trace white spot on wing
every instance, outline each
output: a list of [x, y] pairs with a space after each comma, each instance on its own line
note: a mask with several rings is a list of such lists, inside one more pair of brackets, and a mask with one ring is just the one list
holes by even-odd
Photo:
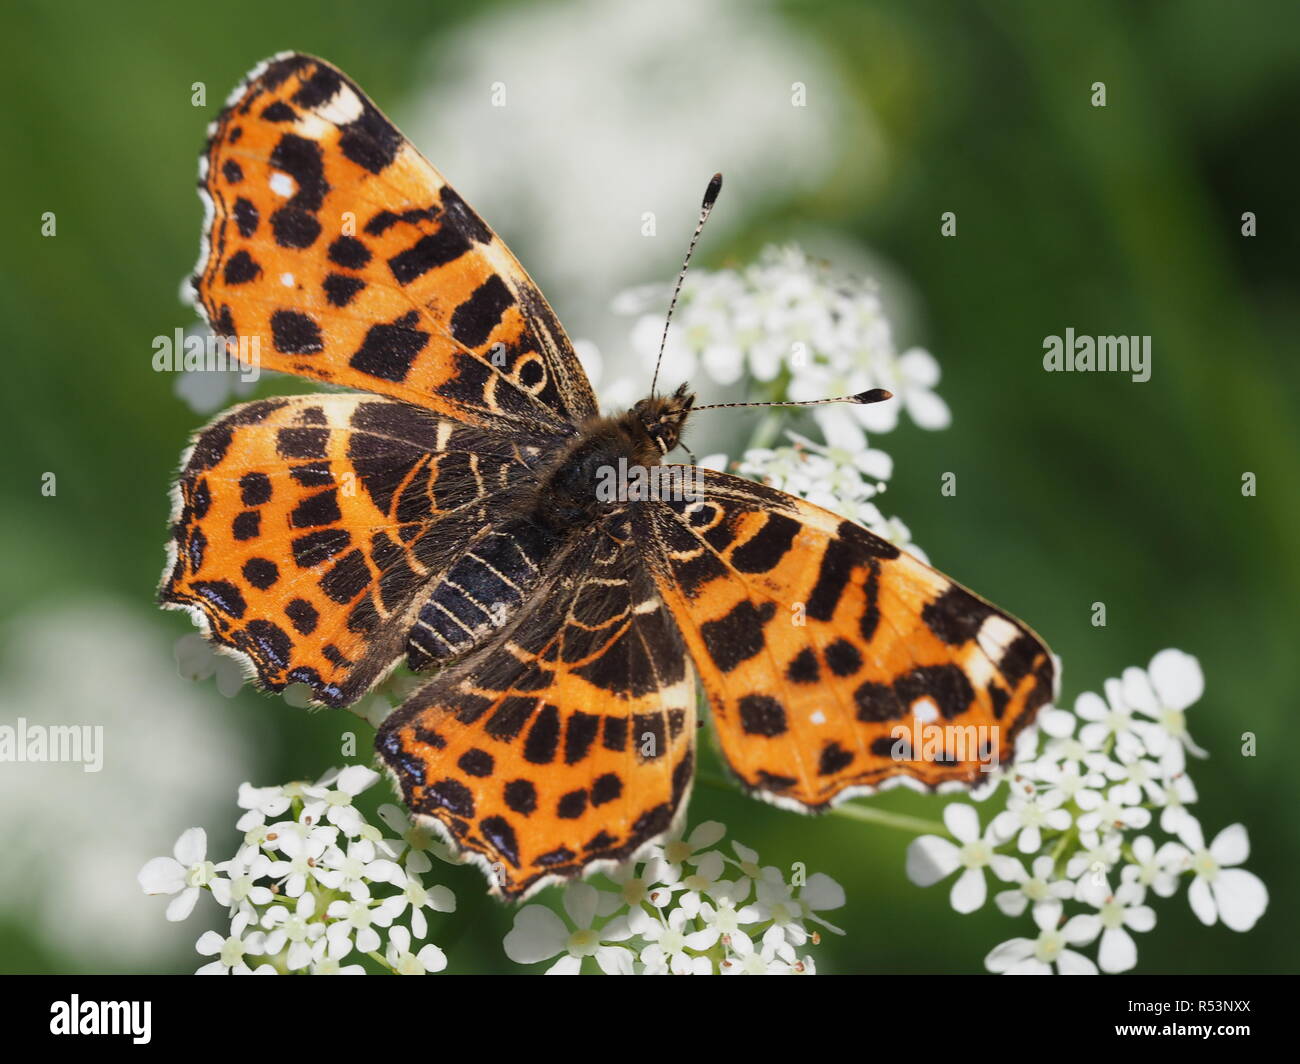
[[350, 87], [343, 85], [328, 102], [315, 109], [315, 113], [324, 119], [337, 125], [344, 125], [354, 121], [363, 114], [363, 106], [359, 97]]
[[1006, 650], [1019, 634], [1019, 629], [1006, 618], [998, 615], [989, 615], [982, 624], [977, 636], [978, 644], [986, 656], [995, 663], [1000, 661]]
[[279, 171], [273, 171], [269, 180], [271, 191], [280, 196], [287, 198], [292, 196], [296, 191], [296, 183], [289, 175]]
[[915, 717], [919, 722], [925, 724], [934, 722], [940, 716], [938, 708], [932, 699], [927, 695], [913, 702], [912, 710]]

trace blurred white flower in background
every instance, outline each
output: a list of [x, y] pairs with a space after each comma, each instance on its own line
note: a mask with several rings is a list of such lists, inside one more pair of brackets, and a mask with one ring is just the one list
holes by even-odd
[[[202, 414], [213, 414], [234, 403], [250, 396], [256, 387], [258, 378], [251, 375], [249, 370], [236, 367], [229, 369], [185, 369], [174, 372], [174, 393], [186, 403], [192, 411]], [[186, 338], [196, 336], [205, 338], [205, 351], [212, 350], [211, 344], [206, 342], [213, 334], [206, 324], [197, 321], [184, 330]]]
[[[852, 169], [856, 189], [869, 185], [880, 170], [880, 137], [837, 71], [834, 58], [801, 28], [782, 17], [775, 5], [744, 0], [666, 0], [649, 6], [596, 0], [564, 0], [558, 3], [488, 12], [432, 42], [425, 81], [398, 116], [400, 125], [538, 277], [572, 334], [591, 335], [612, 294], [629, 283], [676, 272], [709, 175], [721, 170], [727, 177], [726, 204], [710, 224], [716, 247], [755, 213], [811, 196], [825, 184], [838, 163]], [[647, 212], [654, 214], [655, 236], [644, 236]]]
[[[0, 841], [6, 856], [0, 864], [0, 908], [47, 945], [64, 953], [55, 965], [62, 970], [127, 970], [157, 962], [171, 947], [153, 906], [143, 903], [136, 878], [142, 859], [195, 822], [204, 820], [257, 761], [255, 735], [231, 729], [224, 700], [178, 676], [159, 628], [138, 612], [109, 599], [87, 599], [29, 611], [13, 618], [1, 635], [0, 721], [12, 725], [20, 716], [33, 724], [103, 726], [103, 771], [84, 772], [81, 764], [11, 763], [0, 774]], [[186, 869], [205, 860], [192, 835], [170, 860]], [[189, 885], [172, 898], [179, 912]]]

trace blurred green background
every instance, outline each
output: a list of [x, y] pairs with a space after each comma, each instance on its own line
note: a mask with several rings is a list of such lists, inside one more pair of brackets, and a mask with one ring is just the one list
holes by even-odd
[[[1299, 305], [1294, 160], [1300, 97], [1300, 17], [1292, 3], [845, 2], [787, 4], [762, 17], [834, 67], [841, 107], [871, 116], [870, 164], [855, 142], [838, 146], [810, 189], [749, 200], [743, 219], [706, 237], [698, 262], [744, 262], [764, 244], [817, 230], [864, 247], [907, 294], [899, 345], [924, 344], [940, 360], [954, 427], [930, 434], [906, 425], [884, 443], [898, 464], [887, 498], [939, 566], [1029, 621], [1064, 659], [1064, 703], [1169, 645], [1199, 657], [1208, 687], [1188, 722], [1212, 760], [1192, 765], [1207, 834], [1243, 821], [1272, 906], [1251, 934], [1199, 926], [1182, 896], [1158, 905], [1159, 925], [1139, 940], [1139, 972], [1294, 972], [1300, 783], [1293, 756], [1300, 691], [1300, 494], [1296, 490]], [[152, 340], [192, 321], [176, 292], [196, 253], [200, 209], [193, 187], [196, 152], [223, 96], [256, 61], [286, 47], [318, 53], [342, 67], [401, 123], [440, 100], [418, 97], [442, 42], [549, 7], [577, 46], [608, 4], [289, 4], [224, 0], [221, 5], [9, 4], [0, 18], [4, 239], [0, 251], [0, 323], [5, 341], [0, 549], [0, 724], [44, 713], [61, 722], [112, 722], [102, 777], [53, 766], [0, 766], [0, 971], [193, 971], [192, 943], [218, 916], [209, 902], [184, 926], [165, 923], [158, 900], [140, 897], [133, 873], [189, 824], [205, 825], [218, 858], [234, 845], [234, 785], [313, 777], [339, 759], [341, 732], [370, 733], [346, 712], [305, 713], [245, 689], [233, 700], [176, 677], [171, 647], [190, 622], [154, 609], [171, 480], [185, 437], [203, 422], [149, 366]], [[976, 972], [990, 947], [1028, 927], [996, 913], [953, 914], [943, 886], [919, 891], [903, 875], [907, 834], [836, 818], [806, 819], [700, 785], [690, 819], [718, 818], [769, 862], [829, 872], [850, 898], [816, 954], [821, 971]], [[607, 93], [656, 113], [645, 86], [673, 67], [663, 131], [709, 110], [708, 79], [729, 78], [730, 41], [703, 33], [690, 64], [674, 53], [596, 71]], [[511, 911], [485, 898], [478, 871], [438, 870], [460, 899], [460, 913], [432, 924], [455, 972], [502, 971]], [[1081, 333], [1153, 335], [1152, 379], [1042, 372], [1042, 338], [1070, 326]], [[521, 240], [443, 157], [506, 152], [485, 121], [478, 143], [417, 143], [501, 231], [543, 287], [574, 266], [565, 249]], [[694, 191], [664, 226], [663, 252], [632, 280], [667, 280], [698, 198]], [[551, 294], [562, 320], [588, 321], [603, 310], [563, 283]], [[576, 173], [601, 173], [601, 142], [557, 143]], [[935, 818], [941, 801], [893, 791], [874, 803]], [[776, 68], [766, 88], [748, 67], [739, 91], [786, 93], [799, 72]], [[705, 142], [692, 152], [691, 188], [716, 168]], [[581, 129], [582, 114], [557, 116], [556, 138]], [[958, 472], [959, 495], [940, 497], [940, 473]], [[940, 237], [941, 212], [958, 214], [957, 238]], [[39, 235], [43, 211], [57, 212], [57, 237]], [[816, 107], [824, 70], [803, 71]], [[1108, 106], [1089, 106], [1093, 82], [1106, 82]], [[1258, 236], [1241, 236], [1242, 212], [1256, 212]], [[1089, 624], [1093, 602], [1107, 603], [1107, 627]], [[1258, 736], [1257, 757], [1240, 756], [1244, 732]], [[1258, 475], [1258, 496], [1242, 497], [1244, 471]], [[207, 107], [190, 105], [195, 81], [207, 84]], [[57, 496], [40, 494], [45, 471], [57, 473]], [[721, 5], [743, 26], [753, 5]], [[542, 190], [542, 201], [568, 198], [564, 184]], [[469, 72], [486, 89], [501, 73]], [[303, 390], [280, 379], [262, 389]]]

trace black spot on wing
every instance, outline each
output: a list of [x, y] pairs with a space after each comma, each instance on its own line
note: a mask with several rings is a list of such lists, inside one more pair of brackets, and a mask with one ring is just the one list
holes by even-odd
[[789, 729], [784, 708], [781, 703], [771, 696], [759, 694], [749, 694], [741, 698], [738, 704], [738, 712], [741, 725], [746, 734], [768, 737], [775, 737], [783, 734]]
[[411, 247], [391, 257], [387, 262], [395, 279], [401, 285], [407, 285], [431, 270], [453, 261], [469, 250], [470, 244], [463, 233], [450, 225], [444, 224], [434, 233], [425, 235]]
[[463, 302], [453, 312], [451, 322], [453, 336], [468, 347], [475, 348], [484, 343], [493, 330], [500, 322], [505, 311], [514, 304], [514, 298], [501, 277], [494, 275], [484, 282]]
[[429, 342], [429, 333], [415, 327], [419, 319], [416, 311], [412, 310], [391, 323], [370, 326], [361, 346], [350, 359], [350, 366], [375, 378], [398, 382], [405, 380], [415, 359]]
[[756, 608], [750, 600], [740, 600], [724, 617], [701, 624], [700, 631], [710, 656], [723, 672], [730, 672], [743, 662], [757, 655], [765, 645], [763, 626], [775, 614], [775, 605], [769, 601]]
[[314, 320], [303, 313], [281, 309], [273, 312], [271, 319], [273, 345], [278, 352], [286, 354], [314, 354], [323, 350], [323, 342], [319, 328]]
[[922, 611], [922, 619], [936, 636], [949, 645], [960, 645], [975, 638], [986, 618], [995, 611], [961, 587], [951, 586], [939, 597], [925, 606]]
[[763, 526], [753, 537], [734, 550], [730, 558], [731, 564], [737, 571], [745, 573], [757, 573], [768, 572], [776, 566], [790, 549], [794, 539], [801, 526], [798, 522], [781, 514], [769, 513]]

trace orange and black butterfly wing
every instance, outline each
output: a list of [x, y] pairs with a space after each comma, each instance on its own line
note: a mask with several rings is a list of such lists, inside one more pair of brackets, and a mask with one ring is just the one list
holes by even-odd
[[1013, 759], [1015, 737], [1053, 696], [1054, 668], [1048, 648], [1025, 626], [886, 541], [820, 507], [739, 477], [702, 470], [703, 489], [699, 500], [645, 505], [636, 510], [634, 533], [701, 675], [725, 757], [746, 788], [780, 803], [811, 810], [899, 778], [930, 787], [977, 784], [983, 767]]
[[209, 209], [203, 254], [191, 284], [198, 304], [217, 334], [239, 339], [245, 357], [255, 340], [261, 367], [393, 397], [472, 423], [560, 433], [597, 412], [591, 388], [568, 339], [546, 301], [505, 245], [350, 79], [322, 59], [286, 53], [254, 69], [213, 124], [200, 168], [200, 190]]
[[531, 449], [410, 404], [371, 395], [336, 393], [259, 400], [235, 407], [199, 433], [185, 459], [174, 499], [170, 559], [159, 594], [164, 605], [190, 610], [220, 647], [247, 658], [263, 686], [276, 690], [296, 681], [309, 685], [317, 701], [339, 706], [355, 701], [404, 655], [407, 634], [427, 586], [452, 563], [456, 551], [486, 524], [504, 499], [533, 482], [529, 465], [543, 439]]
[[413, 694], [381, 727], [376, 746], [411, 809], [487, 870], [495, 893], [518, 900], [553, 879], [579, 875], [604, 862], [623, 861], [671, 827], [689, 792], [694, 764], [696, 679], [687, 651], [653, 583], [632, 550], [626, 518], [615, 514], [580, 536], [556, 558], [534, 595], [502, 634]]

